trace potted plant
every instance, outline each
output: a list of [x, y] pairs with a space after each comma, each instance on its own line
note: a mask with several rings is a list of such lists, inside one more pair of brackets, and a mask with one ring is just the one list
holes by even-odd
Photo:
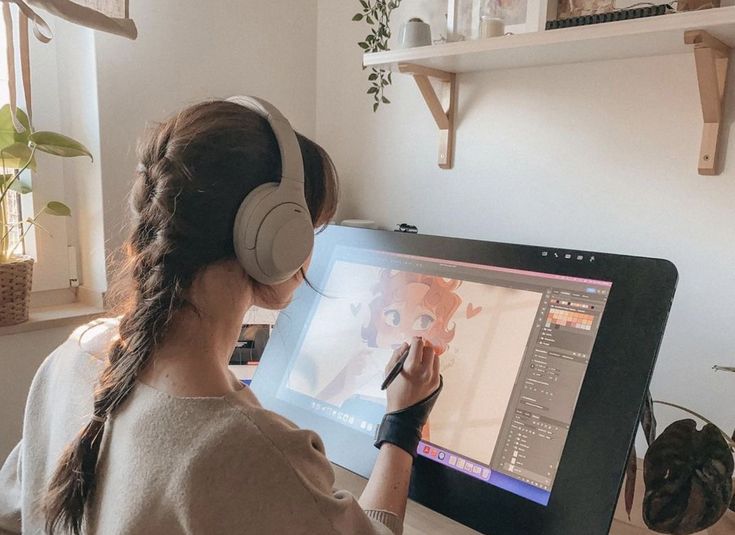
[[[20, 323], [27, 320], [32, 280], [33, 258], [16, 254], [23, 239], [32, 226], [45, 230], [38, 222], [40, 217], [47, 216], [69, 217], [72, 213], [66, 205], [58, 201], [50, 201], [37, 213], [21, 221], [10, 221], [8, 210], [8, 198], [11, 191], [26, 195], [33, 190], [23, 174], [27, 170], [36, 170], [36, 154], [40, 152], [61, 157], [92, 156], [88, 149], [78, 142], [64, 135], [48, 131], [33, 131], [28, 116], [21, 109], [17, 109], [16, 117], [23, 129], [19, 133], [14, 125], [13, 116], [9, 104], [0, 109], [0, 314], [0, 326]], [[11, 244], [11, 236], [15, 232], [20, 236], [15, 244]]]
[[[733, 479], [735, 444], [735, 433], [731, 436], [705, 417], [679, 405], [660, 401], [652, 401], [649, 395], [642, 412], [641, 422], [649, 447], [644, 459], [644, 473], [645, 493], [642, 506], [644, 522], [652, 531], [677, 535], [687, 535], [707, 529], [710, 535], [730, 534], [735, 533], [735, 483]], [[656, 421], [652, 411], [655, 403], [671, 406], [688, 413], [705, 423], [701, 430], [697, 429], [697, 423], [691, 419], [678, 420], [669, 425], [660, 435], [656, 436]], [[630, 516], [635, 490], [635, 449], [628, 465], [625, 493], [626, 508]], [[735, 372], [735, 368], [715, 366], [716, 371]]]

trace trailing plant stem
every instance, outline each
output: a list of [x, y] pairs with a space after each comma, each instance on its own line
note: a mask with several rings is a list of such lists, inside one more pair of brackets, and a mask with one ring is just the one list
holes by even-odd
[[[388, 50], [388, 41], [391, 36], [390, 23], [390, 16], [393, 10], [400, 6], [401, 0], [359, 0], [363, 11], [354, 15], [352, 21], [365, 21], [370, 27], [370, 34], [362, 41], [358, 42], [358, 46], [365, 52], [379, 52]], [[384, 88], [392, 83], [390, 71], [381, 69], [371, 68], [371, 72], [368, 78], [371, 87], [366, 92], [373, 97], [373, 109], [374, 113], [382, 104], [389, 104], [390, 100], [384, 95]]]
[[735, 440], [729, 436], [718, 426], [703, 416], [691, 410], [679, 405], [672, 403], [661, 401], [654, 401], [654, 403], [669, 406], [684, 411], [717, 428], [723, 436], [728, 446], [731, 450], [735, 450]]

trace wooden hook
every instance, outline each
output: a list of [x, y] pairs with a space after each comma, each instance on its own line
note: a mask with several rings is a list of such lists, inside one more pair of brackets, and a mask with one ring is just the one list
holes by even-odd
[[731, 48], [712, 36], [708, 32], [700, 30], [685, 31], [684, 39], [685, 43], [693, 46], [704, 122], [703, 135], [699, 161], [699, 174], [704, 175], [719, 175], [719, 166], [718, 149], [720, 133], [720, 128], [723, 118], [723, 112], [727, 73]]
[[[441, 169], [452, 169], [453, 163], [455, 136], [455, 119], [457, 104], [457, 89], [456, 74], [412, 64], [398, 64], [399, 72], [412, 75], [440, 131], [439, 157], [438, 162]], [[442, 95], [438, 95], [430, 79], [437, 80], [442, 87]]]

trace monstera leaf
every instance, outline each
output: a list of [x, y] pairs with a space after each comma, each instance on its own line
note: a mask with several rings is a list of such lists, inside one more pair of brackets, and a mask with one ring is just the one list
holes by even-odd
[[657, 532], [678, 535], [686, 535], [703, 530], [716, 523], [725, 513], [733, 497], [733, 455], [721, 431], [715, 425], [707, 424], [699, 432], [693, 419], [676, 421], [665, 429], [649, 448], [644, 460], [644, 478], [646, 489], [643, 505], [643, 517], [647, 526]]

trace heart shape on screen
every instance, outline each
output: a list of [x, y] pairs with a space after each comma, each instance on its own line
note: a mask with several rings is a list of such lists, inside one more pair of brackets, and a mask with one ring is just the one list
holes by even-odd
[[482, 306], [475, 307], [470, 303], [468, 303], [466, 311], [466, 315], [467, 319], [471, 319], [481, 312], [482, 310]]

